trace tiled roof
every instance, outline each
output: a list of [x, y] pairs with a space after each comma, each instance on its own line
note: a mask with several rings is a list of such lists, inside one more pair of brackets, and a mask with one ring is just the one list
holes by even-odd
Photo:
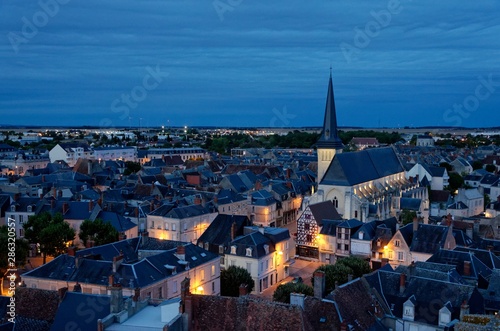
[[403, 172], [405, 171], [395, 152], [392, 147], [386, 147], [384, 148], [377, 148], [354, 152], [336, 154], [324, 176], [320, 184], [328, 185], [351, 186], [391, 175]]
[[433, 253], [437, 252], [441, 248], [445, 248], [444, 246], [449, 227], [425, 224], [419, 224], [417, 232], [413, 236], [412, 242], [410, 247], [410, 251], [414, 252], [427, 253]]
[[322, 220], [327, 219], [329, 220], [342, 219], [335, 208], [332, 201], [328, 200], [326, 201], [310, 205], [308, 207], [313, 215], [314, 219], [315, 219], [317, 224], [320, 225], [322, 224]]

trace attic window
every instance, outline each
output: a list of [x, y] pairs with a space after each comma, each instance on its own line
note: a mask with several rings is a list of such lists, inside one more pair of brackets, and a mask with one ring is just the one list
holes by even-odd
[[269, 254], [269, 245], [264, 245], [265, 254]]
[[207, 250], [209, 249], [209, 244], [210, 243], [206, 242], [204, 244], [204, 249]]
[[196, 261], [198, 259], [194, 256], [191, 257], [193, 261]]
[[15, 205], [11, 205], [11, 212], [15, 212], [16, 210], [16, 206]]
[[251, 257], [252, 255], [252, 248], [246, 248], [246, 256]]
[[206, 254], [204, 253], [199, 254], [203, 257], [206, 257]]
[[236, 254], [236, 246], [231, 246], [231, 254]]
[[223, 245], [219, 245], [219, 254], [224, 254], [224, 246]]
[[29, 205], [27, 207], [27, 212], [32, 212], [32, 207], [33, 206]]

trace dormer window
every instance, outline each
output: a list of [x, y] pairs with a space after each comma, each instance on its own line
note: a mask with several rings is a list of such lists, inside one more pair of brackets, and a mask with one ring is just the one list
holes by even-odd
[[246, 256], [251, 257], [252, 257], [252, 248], [246, 248]]
[[405, 320], [409, 320], [413, 321], [415, 316], [415, 306], [416, 300], [414, 295], [412, 295], [403, 305], [403, 319]]
[[265, 254], [269, 254], [269, 245], [264, 245]]
[[27, 212], [32, 212], [32, 207], [33, 206], [29, 205], [27, 207]]
[[219, 254], [224, 254], [224, 246], [223, 245], [219, 245]]
[[236, 246], [231, 246], [231, 254], [236, 254]]
[[446, 326], [451, 320], [451, 312], [452, 306], [450, 302], [448, 301], [439, 311], [438, 322], [439, 326]]
[[204, 249], [207, 250], [209, 249], [209, 244], [210, 243], [206, 242], [204, 244]]
[[11, 205], [11, 212], [15, 212], [16, 210], [16, 206], [15, 205]]

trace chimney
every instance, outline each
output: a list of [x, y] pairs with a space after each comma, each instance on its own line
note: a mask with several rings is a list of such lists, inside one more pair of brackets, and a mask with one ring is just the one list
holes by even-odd
[[154, 202], [155, 201], [151, 200], [150, 205], [150, 211], [151, 213], [154, 209]]
[[460, 321], [463, 321], [464, 316], [469, 314], [469, 306], [465, 300], [464, 300], [461, 306], [460, 313]]
[[255, 184], [255, 191], [257, 191], [261, 189], [262, 187], [262, 183], [259, 181], [261, 180], [257, 180]]
[[404, 272], [400, 274], [400, 293], [403, 294], [406, 288], [406, 275]]
[[464, 261], [463, 270], [463, 275], [469, 277], [467, 276], [471, 276], [471, 262], [469, 261]]
[[63, 215], [66, 214], [69, 208], [69, 206], [67, 202], [64, 202], [62, 206], [62, 213]]
[[137, 207], [135, 207], [134, 212], [135, 218], [138, 218], [139, 214], [139, 208]]
[[118, 269], [121, 265], [124, 257], [122, 252], [120, 252], [120, 255], [113, 257], [113, 273], [116, 273]]
[[451, 226], [452, 224], [452, 215], [449, 213], [446, 218], [446, 224], [447, 226]]
[[413, 232], [417, 232], [419, 226], [419, 222], [417, 217], [414, 217], [413, 220]]
[[55, 200], [57, 197], [57, 192], [56, 187], [53, 186], [52, 189], [52, 195]]
[[246, 284], [241, 284], [239, 287], [239, 297], [245, 296], [248, 295], [248, 285]]
[[325, 290], [325, 273], [322, 271], [316, 271], [313, 276], [314, 278], [314, 297], [315, 297], [321, 300], [323, 297]]
[[90, 200], [88, 204], [89, 208], [89, 212], [93, 212], [92, 211], [94, 208], [94, 204], [93, 200]]
[[176, 254], [175, 254], [177, 258], [184, 261], [185, 259], [185, 247], [183, 245], [179, 245], [176, 250]]
[[290, 304], [293, 306], [299, 306], [302, 308], [304, 308], [304, 303], [305, 295], [301, 293], [290, 293]]
[[236, 226], [236, 222], [233, 222], [231, 225], [231, 241], [233, 241], [235, 239], [236, 235], [236, 230], [237, 230]]
[[343, 321], [340, 326], [340, 331], [347, 331], [347, 322], [345, 321]]
[[71, 246], [67, 248], [67, 255], [69, 256], [73, 256], [74, 258], [76, 251], [74, 246], [73, 246]]
[[201, 198], [197, 196], [195, 196], [194, 200], [194, 204], [197, 205], [201, 205]]
[[180, 313], [190, 313], [190, 311], [187, 311], [187, 308], [191, 308], [186, 306], [186, 303], [189, 296], [190, 298], [190, 280], [189, 278], [185, 278], [181, 283], [181, 302]]
[[140, 288], [135, 288], [134, 291], [133, 301], [137, 302], [139, 300], [140, 296]]
[[218, 196], [216, 195], [214, 195], [213, 200], [214, 204], [217, 204], [218, 202]]
[[61, 301], [63, 300], [65, 295], [68, 290], [68, 288], [67, 287], [63, 287], [58, 289], [59, 300]]
[[62, 198], [63, 194], [62, 189], [61, 189], [59, 190], [58, 191], [58, 197], [61, 198]]
[[82, 292], [82, 288], [80, 284], [77, 282], [79, 281], [77, 281], [73, 288], [73, 292], [77, 292], [80, 293]]
[[118, 241], [121, 241], [126, 239], [126, 236], [124, 232], [120, 232], [118, 237]]
[[115, 285], [114, 280], [114, 276], [111, 274], [108, 279], [109, 279], [109, 285], [108, 290], [110, 293], [110, 313], [118, 313], [122, 311], [124, 307], [123, 300], [123, 293], [121, 284], [117, 283]]
[[95, 241], [91, 239], [88, 239], [85, 246], [86, 248], [90, 248], [94, 247], [95, 243]]

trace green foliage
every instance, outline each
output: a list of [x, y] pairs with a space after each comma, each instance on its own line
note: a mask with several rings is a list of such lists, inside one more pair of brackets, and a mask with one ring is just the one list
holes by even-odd
[[126, 168], [124, 171], [124, 175], [129, 175], [133, 173], [135, 173], [141, 170], [141, 166], [139, 162], [127, 161], [125, 162]]
[[458, 173], [454, 172], [450, 172], [449, 175], [449, 184], [445, 189], [449, 191], [450, 191], [451, 194], [454, 194], [457, 189], [462, 187], [464, 183], [464, 179]]
[[65, 252], [67, 242], [74, 240], [75, 236], [75, 232], [68, 223], [64, 221], [62, 214], [58, 213], [53, 216], [49, 213], [42, 213], [42, 214], [30, 216], [24, 227], [25, 231], [25, 238], [31, 243], [36, 243], [40, 244], [40, 250], [43, 256], [43, 263], [45, 263], [47, 254], [55, 257]]
[[493, 164], [488, 164], [485, 166], [485, 170], [491, 173], [494, 173], [496, 170], [497, 169], [495, 165]]
[[22, 267], [26, 262], [29, 250], [29, 246], [28, 242], [24, 239], [20, 238], [15, 238], [15, 246], [9, 245], [9, 235], [8, 226], [4, 225], [0, 227], [0, 256], [2, 257], [0, 260], [0, 277], [9, 269], [7, 256], [8, 258], [9, 247], [15, 247], [15, 257], [16, 265]]
[[417, 217], [417, 213], [415, 211], [407, 210], [403, 210], [401, 213], [400, 217], [402, 225], [406, 225], [413, 222], [413, 219]]
[[[349, 257], [337, 260], [336, 264], [330, 265], [332, 264], [323, 265], [317, 268], [315, 271], [325, 271], [325, 286], [326, 294], [334, 290], [336, 281], [340, 286], [348, 281], [348, 276], [350, 273], [353, 277], [353, 279], [363, 276], [365, 274], [370, 272], [371, 270], [368, 262], [358, 257], [351, 256]], [[314, 286], [314, 278], [311, 279]]]
[[448, 173], [449, 173], [453, 171], [453, 166], [450, 164], [446, 162], [443, 162], [438, 165], [441, 167], [447, 168], [446, 169]]
[[221, 280], [221, 295], [224, 296], [239, 297], [239, 289], [240, 285], [245, 284], [248, 286], [248, 292], [250, 293], [254, 288], [255, 284], [249, 272], [245, 269], [240, 267], [235, 266], [231, 266], [226, 269], [221, 271], [220, 282]]
[[473, 170], [482, 169], [483, 167], [483, 162], [479, 160], [476, 160], [472, 162], [472, 166]]
[[390, 132], [382, 132], [370, 130], [359, 130], [355, 131], [349, 131], [345, 132], [343, 131], [339, 131], [339, 136], [344, 144], [345, 146], [351, 141], [353, 137], [364, 137], [362, 138], [372, 137], [377, 138], [378, 142], [382, 144], [393, 144], [403, 140], [402, 136], [396, 132], [388, 133]]
[[313, 296], [314, 294], [313, 288], [303, 283], [297, 283], [287, 282], [289, 283], [282, 284], [277, 287], [273, 295], [273, 301], [283, 302], [289, 304], [290, 302], [290, 293], [301, 293], [308, 296]]
[[98, 246], [114, 242], [118, 240], [119, 232], [110, 224], [112, 223], [105, 222], [101, 219], [97, 219], [93, 221], [87, 220], [81, 223], [79, 235], [85, 246], [88, 240], [93, 240], [96, 246]]

